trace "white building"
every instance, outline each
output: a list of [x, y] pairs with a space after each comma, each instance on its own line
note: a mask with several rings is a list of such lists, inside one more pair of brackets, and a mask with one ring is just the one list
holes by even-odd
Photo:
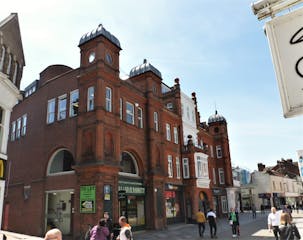
[[[3, 206], [3, 202], [5, 191], [5, 174], [9, 168], [6, 163], [8, 157], [7, 154], [7, 143], [9, 139], [9, 126], [11, 111], [17, 102], [22, 99], [19, 89], [23, 68], [25, 65], [24, 57], [18, 18], [17, 13], [12, 13], [12, 14], [0, 22], [0, 97], [0, 168], [0, 227], [1, 225]], [[26, 123], [26, 119], [22, 119], [24, 120], [12, 127], [17, 128], [21, 128], [22, 124]]]
[[262, 205], [268, 208], [271, 206], [281, 207], [283, 205], [287, 204], [292, 205], [296, 205], [296, 202], [300, 201], [300, 196], [302, 192], [302, 183], [299, 177], [295, 178], [290, 178], [270, 169], [265, 168], [263, 171], [255, 171], [252, 175], [252, 182], [254, 186], [253, 192], [252, 197], [253, 195], [253, 202], [258, 209]]

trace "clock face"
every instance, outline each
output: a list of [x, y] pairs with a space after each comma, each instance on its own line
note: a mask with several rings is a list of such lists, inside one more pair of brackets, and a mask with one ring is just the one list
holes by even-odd
[[95, 60], [95, 52], [91, 52], [89, 55], [89, 56], [88, 60], [90, 64], [91, 63]]

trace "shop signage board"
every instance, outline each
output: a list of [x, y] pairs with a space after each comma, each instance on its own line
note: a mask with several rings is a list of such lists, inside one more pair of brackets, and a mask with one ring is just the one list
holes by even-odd
[[298, 115], [303, 114], [303, 24], [302, 26], [303, 18], [303, 8], [301, 8], [284, 15], [273, 18], [272, 20], [265, 23], [266, 34], [268, 39], [275, 71], [280, 93], [284, 116], [286, 118]]
[[302, 182], [303, 180], [303, 150], [299, 150], [297, 151], [299, 160], [298, 162], [299, 164], [299, 171], [301, 176]]
[[144, 195], [145, 193], [145, 188], [142, 183], [137, 182], [119, 181], [119, 185], [118, 188], [119, 192], [122, 191], [123, 191], [127, 194], [125, 195]]
[[96, 197], [96, 186], [94, 185], [89, 185], [87, 186], [80, 186], [80, 213], [95, 213]]

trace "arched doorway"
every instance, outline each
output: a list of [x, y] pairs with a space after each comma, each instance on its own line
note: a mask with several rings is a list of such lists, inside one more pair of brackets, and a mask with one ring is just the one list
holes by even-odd
[[119, 202], [119, 215], [123, 215], [127, 218], [130, 225], [136, 229], [142, 229], [145, 225], [145, 187], [143, 186], [142, 179], [140, 176], [138, 164], [135, 155], [128, 151], [124, 151], [121, 155], [121, 159], [120, 164], [121, 170], [119, 173], [119, 190], [118, 194]]
[[[45, 226], [46, 230], [53, 228], [59, 228], [65, 236], [71, 234], [72, 218], [72, 212], [74, 196], [74, 190], [70, 188], [67, 189], [51, 189], [46, 191], [46, 198], [45, 221]], [[59, 149], [53, 153], [48, 163], [47, 170], [46, 174], [48, 178], [58, 178], [57, 182], [58, 181], [62, 181], [62, 175], [74, 174], [74, 170], [71, 168], [74, 164], [74, 159], [72, 154], [66, 149]], [[51, 179], [52, 182], [56, 182], [56, 179]]]

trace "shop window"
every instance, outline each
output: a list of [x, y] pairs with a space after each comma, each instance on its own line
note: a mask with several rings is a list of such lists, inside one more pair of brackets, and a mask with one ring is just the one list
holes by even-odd
[[74, 165], [74, 160], [72, 155], [69, 151], [64, 149], [59, 149], [61, 150], [57, 150], [52, 156], [49, 162], [47, 174], [50, 175], [55, 175], [60, 174], [69, 173], [73, 172], [72, 166]]
[[120, 164], [121, 168], [121, 170], [120, 174], [125, 175], [138, 175], [138, 168], [137, 163], [134, 157], [131, 153], [127, 152], [122, 152], [121, 160]]
[[79, 91], [78, 89], [73, 91], [70, 94], [70, 114], [69, 112], [70, 117], [73, 117], [78, 115], [79, 103]]

